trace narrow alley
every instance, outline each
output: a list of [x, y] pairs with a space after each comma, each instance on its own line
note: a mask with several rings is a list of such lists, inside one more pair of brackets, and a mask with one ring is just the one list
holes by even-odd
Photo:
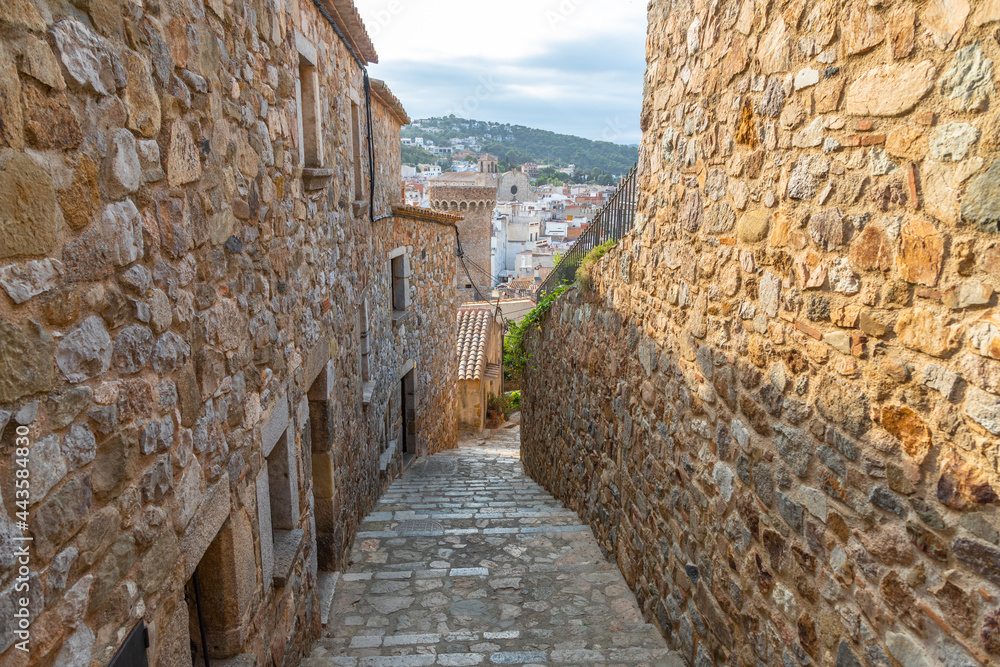
[[386, 493], [357, 536], [350, 565], [338, 583], [324, 635], [302, 667], [354, 666], [363, 667], [568, 664], [639, 666], [683, 664], [668, 649], [657, 628], [644, 622], [635, 600], [614, 563], [605, 560], [589, 528], [525, 474], [519, 456], [520, 426], [509, 424], [489, 438], [460, 440], [458, 448], [417, 462]]

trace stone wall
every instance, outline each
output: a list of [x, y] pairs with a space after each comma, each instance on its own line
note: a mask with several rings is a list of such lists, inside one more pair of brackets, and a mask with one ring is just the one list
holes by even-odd
[[[355, 115], [362, 143], [367, 133], [362, 69], [313, 2], [257, 0], [123, 3], [110, 1], [19, 0], [0, 3], [0, 458], [0, 578], [0, 665], [24, 664], [25, 655], [14, 647], [16, 499], [16, 427], [28, 431], [31, 664], [107, 664], [140, 618], [149, 627], [151, 665], [191, 664], [190, 638], [198, 639], [191, 578], [199, 572], [211, 658], [247, 653], [254, 664], [295, 664], [320, 626], [317, 579], [344, 564], [358, 525], [402, 465], [401, 455], [385, 456], [403, 425], [398, 417], [400, 377], [411, 360], [418, 374], [418, 432], [426, 452], [454, 444], [454, 304], [439, 295], [455, 281], [454, 245], [447, 227], [396, 219], [392, 206], [400, 201], [399, 112], [374, 106], [376, 221], [368, 216], [368, 149], [352, 134]], [[325, 10], [366, 62], [376, 57], [350, 1], [320, 0]], [[409, 322], [393, 313], [391, 251], [408, 249]]]
[[979, 665], [1000, 661], [1000, 476], [1000, 321], [996, 292], [1000, 285], [1000, 172], [996, 86], [1000, 4], [959, 0], [876, 2], [826, 0], [686, 2], [651, 2], [637, 227], [596, 267], [593, 292], [572, 291], [558, 300], [529, 345], [534, 364], [525, 372], [522, 455], [528, 472], [582, 515], [620, 565], [645, 610], [686, 659], [696, 665]]
[[[460, 214], [463, 218], [459, 223], [462, 249], [466, 257], [488, 273], [492, 271], [491, 260], [492, 213], [496, 203], [497, 193], [495, 185], [459, 186], [454, 185], [446, 186], [431, 184], [428, 195], [434, 209]], [[491, 279], [481, 271], [470, 265], [469, 274], [481, 291], [481, 295], [470, 287], [466, 287], [469, 283], [469, 277], [460, 266], [457, 284], [459, 295], [459, 303], [479, 301], [490, 296], [489, 291], [493, 285]]]
[[[410, 287], [413, 297], [413, 315], [402, 324], [409, 337], [403, 344], [404, 357], [415, 361], [417, 376], [417, 412], [416, 419], [418, 450], [422, 455], [428, 455], [457, 446], [457, 419], [458, 363], [454, 347], [457, 331], [455, 312], [458, 305], [457, 296], [452, 288], [457, 270], [456, 239], [454, 228], [450, 227], [461, 220], [458, 215], [406, 207], [397, 211], [394, 228], [395, 237], [408, 248], [413, 266]], [[446, 339], [451, 345], [442, 344]]]

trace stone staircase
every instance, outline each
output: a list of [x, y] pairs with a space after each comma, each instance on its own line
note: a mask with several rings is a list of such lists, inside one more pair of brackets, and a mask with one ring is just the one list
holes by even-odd
[[389, 489], [356, 538], [351, 567], [339, 578], [323, 635], [302, 667], [408, 667], [422, 665], [602, 665], [679, 667], [684, 663], [669, 649], [657, 628], [645, 622], [617, 567], [604, 558], [589, 529], [523, 473], [518, 456], [517, 429], [510, 429], [495, 441], [487, 441], [420, 461]]

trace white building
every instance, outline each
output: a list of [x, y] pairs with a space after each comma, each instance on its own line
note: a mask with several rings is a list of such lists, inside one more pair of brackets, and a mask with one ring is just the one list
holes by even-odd
[[440, 176], [442, 172], [440, 165], [420, 164], [418, 167], [423, 175], [427, 177], [433, 177]]
[[402, 165], [401, 170], [401, 175], [403, 179], [415, 177], [417, 173], [416, 167], [406, 165]]

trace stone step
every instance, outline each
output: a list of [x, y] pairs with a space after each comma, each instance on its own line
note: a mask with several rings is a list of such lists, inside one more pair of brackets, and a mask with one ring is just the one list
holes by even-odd
[[676, 653], [661, 647], [644, 648], [636, 647], [592, 649], [571, 648], [546, 650], [524, 650], [478, 651], [431, 653], [427, 652], [398, 655], [384, 655], [360, 656], [340, 655], [318, 648], [314, 650], [312, 656], [301, 663], [303, 667], [417, 667], [438, 665], [453, 667], [499, 665], [521, 665], [528, 666], [553, 664], [628, 667], [685, 667], [683, 660]]
[[317, 576], [318, 582], [318, 593], [321, 616], [321, 622], [323, 626], [328, 625], [330, 614], [332, 608], [337, 586], [341, 573], [337, 572], [332, 572], [320, 571]]
[[458, 649], [503, 651], [524, 650], [544, 651], [578, 649], [604, 650], [614, 648], [663, 648], [663, 641], [658, 629], [649, 623], [626, 623], [609, 620], [595, 624], [544, 629], [539, 628], [491, 631], [458, 631], [443, 633], [388, 633], [378, 634], [376, 629], [366, 628], [364, 632], [348, 637], [336, 637], [320, 640], [320, 644], [331, 652], [338, 651], [346, 655], [360, 656], [381, 654], [409, 649], [423, 651], [432, 646], [437, 653], [453, 652]]

